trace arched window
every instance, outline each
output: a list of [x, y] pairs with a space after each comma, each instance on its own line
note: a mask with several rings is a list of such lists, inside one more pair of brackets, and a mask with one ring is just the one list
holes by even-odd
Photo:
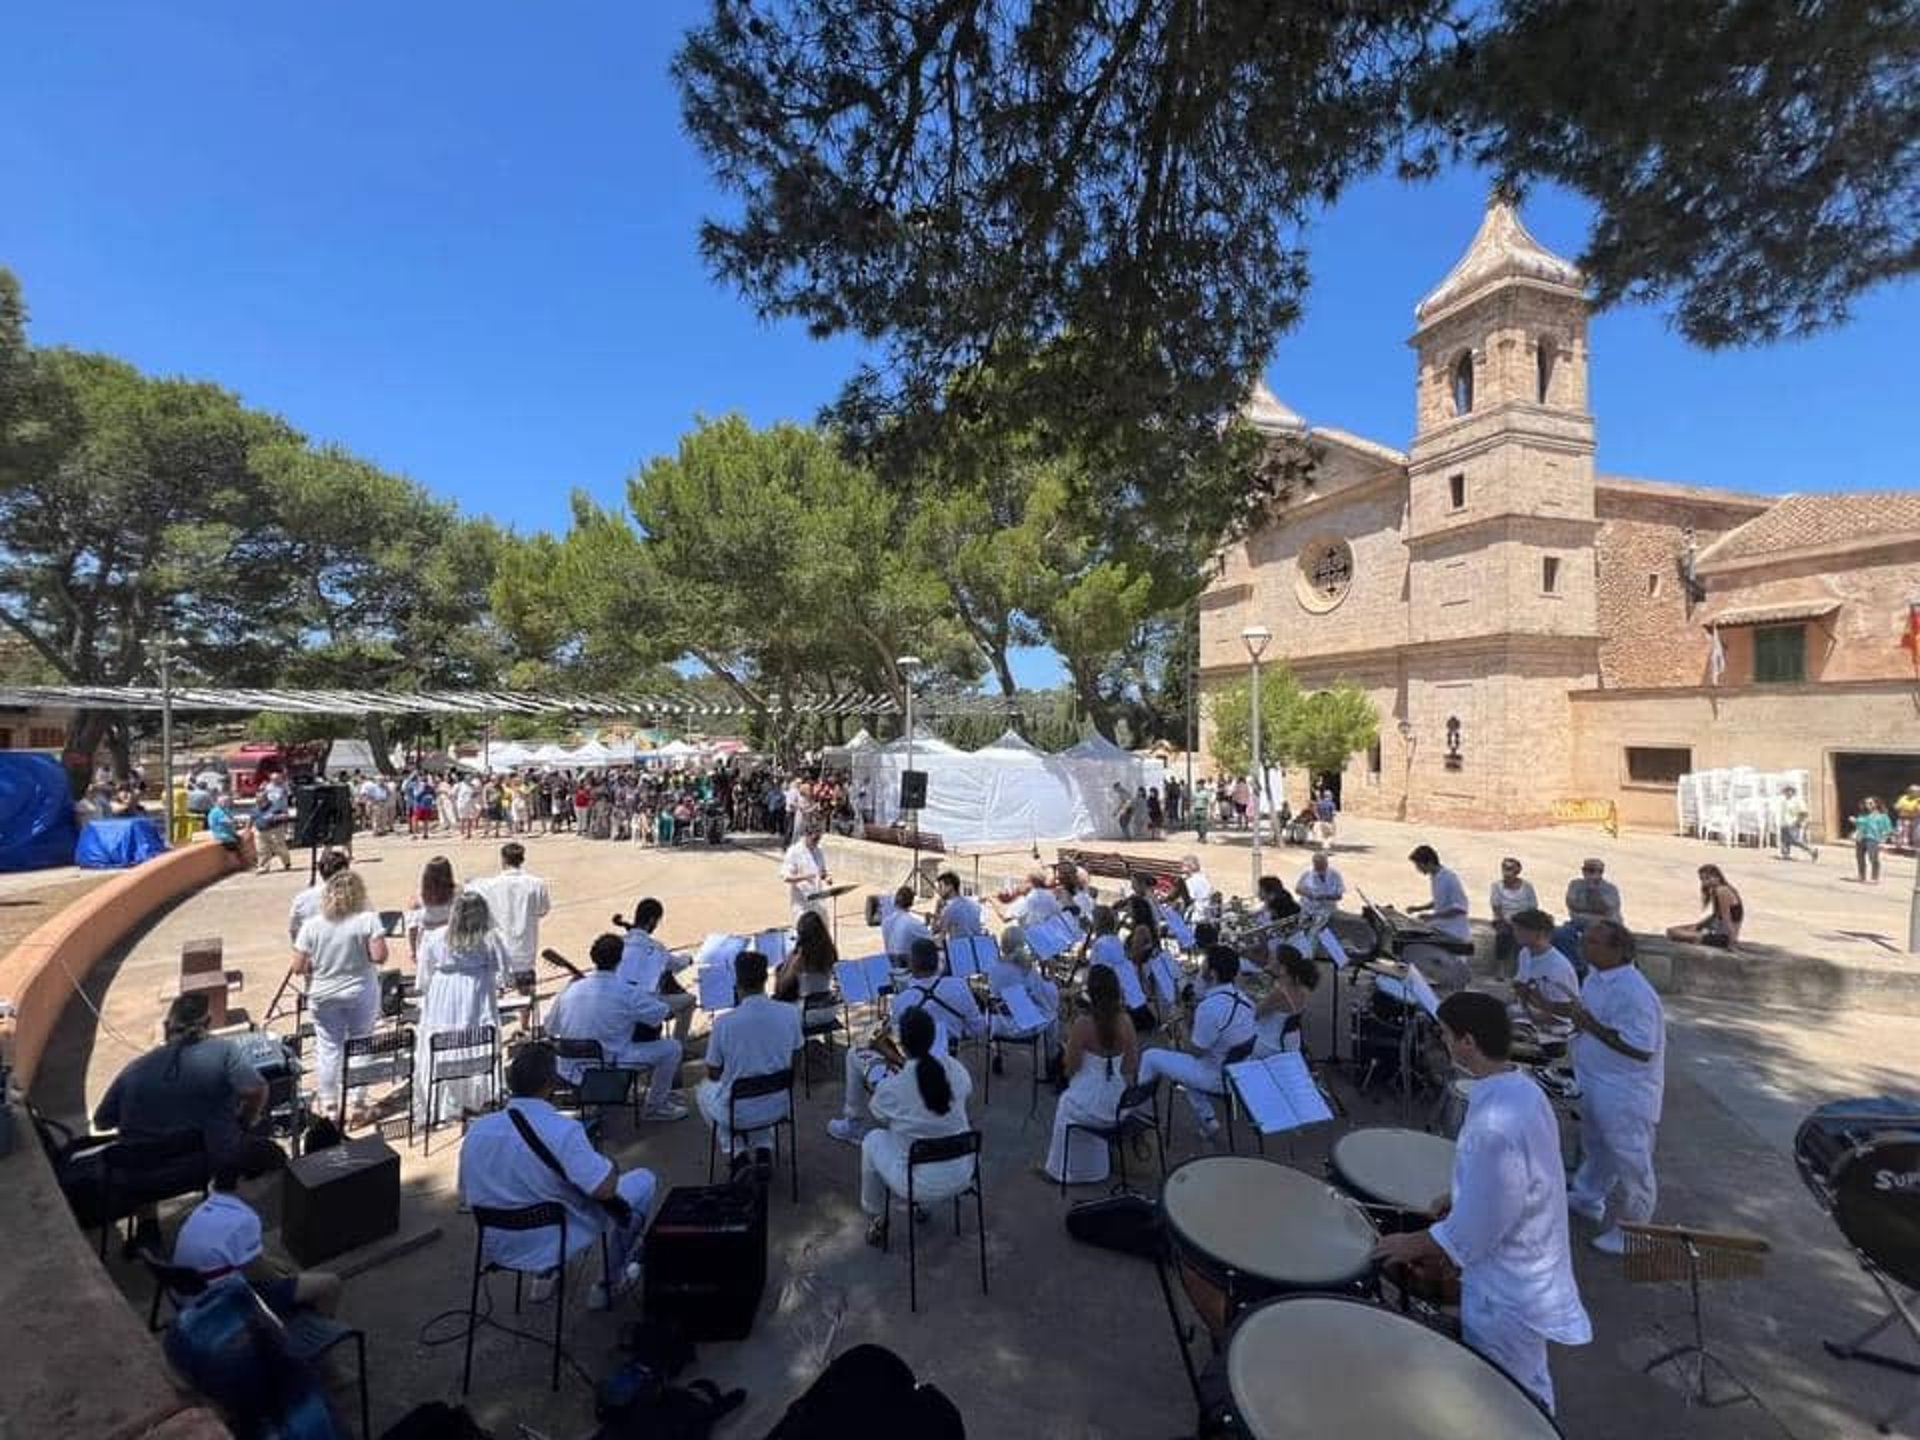
[[1538, 403], [1544, 405], [1548, 403], [1551, 389], [1551, 383], [1556, 360], [1556, 350], [1553, 341], [1543, 336], [1537, 343], [1536, 354], [1537, 376], [1536, 398]]
[[1460, 355], [1453, 368], [1451, 385], [1454, 411], [1456, 415], [1465, 415], [1471, 412], [1473, 405], [1474, 378], [1471, 352]]

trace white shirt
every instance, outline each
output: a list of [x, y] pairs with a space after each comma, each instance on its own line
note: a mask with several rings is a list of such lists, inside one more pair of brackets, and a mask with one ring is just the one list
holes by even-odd
[[1197, 870], [1185, 876], [1185, 880], [1188, 894], [1196, 906], [1204, 905], [1215, 893], [1215, 888], [1205, 874]]
[[[615, 1065], [631, 1062], [634, 1044], [633, 1030], [636, 1024], [660, 1026], [670, 1014], [667, 1007], [656, 995], [624, 981], [617, 972], [595, 971], [574, 980], [552, 1001], [546, 1016], [546, 1031], [556, 1039], [598, 1041], [608, 1062]], [[558, 1064], [568, 1082], [577, 1083], [587, 1067], [587, 1061], [561, 1059]]]
[[[1575, 967], [1565, 955], [1552, 946], [1538, 956], [1522, 945], [1519, 954], [1515, 982], [1533, 984], [1543, 998], [1560, 1003], [1579, 997], [1580, 987]], [[1571, 1020], [1563, 1018], [1543, 1018], [1536, 1021], [1537, 1031], [1543, 1039], [1564, 1041], [1571, 1035]]]
[[[906, 1145], [917, 1139], [940, 1138], [962, 1133], [970, 1128], [965, 1107], [970, 1094], [971, 1080], [965, 1066], [937, 1049], [932, 1055], [946, 1073], [952, 1096], [945, 1114], [931, 1112], [920, 1093], [914, 1061], [877, 1082], [868, 1105], [874, 1117], [902, 1142], [902, 1160]], [[966, 1184], [974, 1160], [968, 1158], [932, 1165], [917, 1172], [916, 1184], [936, 1189]]]
[[663, 974], [678, 967], [671, 952], [648, 931], [635, 927], [628, 930], [623, 945], [621, 960], [616, 972], [620, 979], [649, 995], [658, 992]]
[[947, 975], [931, 979], [917, 977], [904, 986], [894, 999], [891, 1010], [891, 1027], [896, 1039], [900, 1034], [900, 1023], [911, 1009], [925, 1007], [936, 1026], [935, 1053], [943, 1054], [957, 1031], [960, 1038], [973, 1038], [987, 1032], [990, 1018], [980, 1009], [966, 981]]
[[936, 927], [942, 936], [966, 935], [970, 936], [984, 933], [981, 909], [977, 901], [965, 895], [955, 895], [947, 900], [940, 909]]
[[477, 882], [471, 887], [487, 900], [492, 921], [502, 937], [512, 970], [523, 974], [534, 969], [539, 947], [539, 922], [551, 909], [549, 889], [543, 879], [517, 868], [509, 868], [494, 876]]
[[1664, 1013], [1659, 997], [1646, 977], [1631, 963], [1609, 969], [1591, 968], [1581, 990], [1581, 1001], [1597, 1022], [1616, 1031], [1626, 1043], [1653, 1056], [1645, 1063], [1615, 1051], [1590, 1034], [1576, 1031], [1570, 1049], [1581, 1090], [1593, 1103], [1614, 1105], [1622, 1113], [1633, 1113], [1656, 1123], [1661, 1115], [1664, 1086]]
[[1447, 867], [1441, 866], [1430, 876], [1430, 889], [1433, 911], [1456, 910], [1457, 914], [1446, 916], [1430, 915], [1427, 920], [1432, 929], [1453, 939], [1464, 941], [1471, 939], [1471, 926], [1468, 916], [1468, 901], [1465, 889], [1457, 874]]
[[1335, 907], [1344, 896], [1344, 880], [1338, 871], [1329, 865], [1324, 874], [1310, 867], [1300, 875], [1294, 888], [1297, 897], [1304, 909], [1323, 915]]
[[237, 1195], [215, 1191], [196, 1207], [181, 1225], [171, 1259], [175, 1266], [193, 1269], [209, 1280], [246, 1267], [262, 1254], [262, 1226], [258, 1214]]
[[1118, 978], [1123, 1004], [1130, 1009], [1139, 1009], [1147, 1003], [1136, 966], [1127, 958], [1124, 945], [1117, 935], [1100, 935], [1094, 939], [1090, 948], [1089, 965], [1104, 965], [1114, 970]]
[[[615, 1167], [613, 1161], [596, 1151], [578, 1120], [560, 1113], [543, 1099], [516, 1097], [509, 1100], [507, 1110], [484, 1115], [473, 1122], [461, 1146], [458, 1170], [459, 1193], [469, 1207], [516, 1209], [550, 1201], [559, 1202], [567, 1211], [567, 1251], [570, 1256], [596, 1241], [611, 1218], [587, 1197], [604, 1183]], [[558, 1263], [556, 1230], [504, 1231], [489, 1228], [485, 1233], [485, 1257], [494, 1263], [528, 1271], [544, 1270]], [[565, 1181], [534, 1154], [509, 1117], [514, 1112], [521, 1114], [564, 1171]]]
[[326, 882], [322, 881], [303, 889], [296, 894], [290, 905], [288, 915], [288, 930], [290, 942], [296, 940], [305, 921], [318, 913]]
[[308, 998], [310, 1003], [337, 998], [353, 992], [362, 986], [376, 984], [376, 970], [369, 953], [369, 941], [383, 933], [379, 914], [367, 910], [336, 921], [317, 914], [305, 921], [293, 947], [309, 957]]
[[477, 793], [476, 788], [470, 781], [462, 780], [455, 788], [453, 797], [456, 813], [464, 816], [473, 812], [476, 807]]
[[1529, 1077], [1511, 1070], [1484, 1077], [1472, 1089], [1467, 1115], [1456, 1141], [1449, 1216], [1432, 1227], [1432, 1237], [1461, 1269], [1463, 1288], [1479, 1289], [1510, 1321], [1562, 1345], [1587, 1343], [1593, 1333], [1571, 1269], [1564, 1173], [1557, 1123], [1543, 1090]]
[[933, 939], [931, 932], [925, 921], [911, 911], [895, 908], [882, 921], [881, 930], [885, 951], [890, 956], [906, 957], [915, 939]]
[[1523, 910], [1539, 908], [1534, 888], [1530, 882], [1522, 880], [1516, 888], [1508, 889], [1503, 882], [1497, 881], [1490, 888], [1490, 910], [1495, 919], [1510, 920], [1511, 916]]
[[1254, 1039], [1256, 1034], [1255, 1006], [1234, 983], [1211, 990], [1195, 1007], [1191, 1028], [1191, 1047], [1208, 1065], [1218, 1068], [1229, 1051]]
[[823, 851], [817, 844], [810, 847], [803, 837], [786, 850], [783, 861], [782, 878], [788, 883], [790, 907], [796, 912], [810, 907], [807, 897], [822, 888], [822, 883], [828, 871]]
[[1013, 920], [1023, 928], [1046, 921], [1064, 913], [1059, 901], [1048, 888], [1041, 886], [1033, 889], [1013, 902], [1010, 911]]
[[[706, 1050], [706, 1064], [720, 1072], [720, 1111], [724, 1118], [726, 1099], [735, 1080], [744, 1077], [772, 1073], [788, 1069], [804, 1042], [799, 1006], [778, 1002], [763, 993], [747, 996], [737, 1007], [715, 1017]], [[786, 1114], [788, 1101], [784, 1095], [772, 1095], [744, 1102], [738, 1118], [744, 1128], [765, 1124]]]

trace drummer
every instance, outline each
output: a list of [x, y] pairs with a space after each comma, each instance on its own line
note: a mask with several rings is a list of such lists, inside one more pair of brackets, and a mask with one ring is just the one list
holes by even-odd
[[1554, 917], [1536, 907], [1513, 912], [1509, 920], [1518, 951], [1517, 970], [1512, 990], [1520, 1010], [1534, 1021], [1542, 1047], [1563, 1054], [1573, 1028], [1570, 1019], [1547, 1008], [1543, 1001], [1566, 1002], [1579, 996], [1579, 982], [1572, 961], [1553, 945]]
[[1462, 1339], [1502, 1368], [1552, 1412], [1554, 1399], [1546, 1343], [1585, 1344], [1593, 1335], [1573, 1275], [1569, 1250], [1567, 1198], [1557, 1122], [1543, 1090], [1507, 1062], [1512, 1029], [1505, 1005], [1492, 995], [1461, 991], [1443, 1000], [1437, 1016], [1452, 1062], [1477, 1081], [1457, 1141], [1450, 1195], [1442, 1200], [1445, 1216], [1430, 1228], [1383, 1237], [1374, 1255], [1401, 1264], [1444, 1258], [1461, 1270]]

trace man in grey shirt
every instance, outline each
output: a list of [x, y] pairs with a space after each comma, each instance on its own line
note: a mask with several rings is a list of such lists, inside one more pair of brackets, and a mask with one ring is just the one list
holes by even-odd
[[1605, 863], [1596, 857], [1582, 861], [1581, 873], [1569, 883], [1565, 896], [1567, 919], [1553, 931], [1553, 947], [1575, 960], [1576, 968], [1585, 971], [1579, 960], [1581, 932], [1593, 921], [1604, 919], [1623, 925], [1619, 887], [1605, 879]]

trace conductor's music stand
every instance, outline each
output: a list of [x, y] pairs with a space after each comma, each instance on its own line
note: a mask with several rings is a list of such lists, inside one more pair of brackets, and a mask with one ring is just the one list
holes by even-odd
[[[1655, 1283], [1685, 1279], [1690, 1285], [1693, 1341], [1670, 1349], [1650, 1361], [1642, 1371], [1649, 1374], [1665, 1365], [1693, 1359], [1693, 1374], [1685, 1392], [1687, 1403], [1713, 1409], [1743, 1401], [1759, 1402], [1752, 1391], [1710, 1347], [1705, 1340], [1701, 1282], [1759, 1276], [1771, 1245], [1764, 1238], [1746, 1234], [1708, 1231], [1684, 1227], [1623, 1222], [1619, 1227], [1626, 1237], [1625, 1274], [1630, 1282]], [[1715, 1398], [1709, 1384], [1709, 1369], [1715, 1370], [1737, 1389]]]

